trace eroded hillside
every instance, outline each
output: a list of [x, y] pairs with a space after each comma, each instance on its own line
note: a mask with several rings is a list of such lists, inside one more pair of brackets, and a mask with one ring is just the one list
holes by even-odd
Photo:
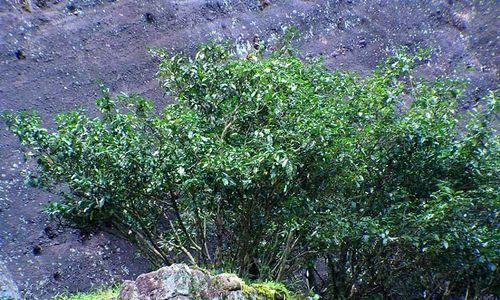
[[[0, 110], [37, 109], [46, 121], [51, 114], [77, 107], [91, 108], [99, 89], [96, 80], [100, 79], [114, 91], [135, 91], [159, 101], [168, 101], [162, 94], [154, 77], [157, 62], [146, 53], [146, 47], [163, 47], [177, 51], [193, 51], [198, 43], [211, 39], [232, 39], [251, 42], [258, 38], [271, 45], [284, 28], [294, 25], [303, 33], [297, 44], [304, 57], [322, 55], [330, 68], [350, 68], [365, 73], [397, 46], [430, 47], [434, 50], [432, 61], [419, 69], [422, 74], [455, 74], [471, 79], [470, 97], [463, 107], [470, 106], [488, 88], [496, 87], [498, 82], [497, 33], [498, 1], [423, 1], [381, 0], [373, 1], [273, 0], [264, 5], [257, 0], [240, 1], [234, 0], [135, 1], [131, 0], [109, 1], [8, 0], [0, 3]], [[67, 288], [71, 291], [108, 283], [114, 279], [132, 278], [149, 269], [146, 261], [127, 243], [104, 233], [82, 234], [76, 230], [61, 229], [40, 211], [51, 198], [48, 194], [24, 187], [22, 173], [27, 167], [23, 162], [18, 141], [2, 124], [0, 131], [0, 255], [23, 294], [30, 299], [45, 298]]]

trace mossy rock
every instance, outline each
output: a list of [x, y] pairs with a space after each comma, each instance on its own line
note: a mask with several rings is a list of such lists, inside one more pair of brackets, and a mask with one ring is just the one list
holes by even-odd
[[183, 264], [175, 264], [168, 267], [165, 267], [153, 272], [145, 274], [139, 276], [136, 281], [125, 281], [121, 292], [118, 298], [120, 300], [158, 300], [162, 299], [179, 300], [195, 299], [212, 300], [284, 300], [295, 299], [283, 284], [271, 282], [247, 284], [235, 274], [225, 273], [214, 275], [205, 270], [196, 268], [191, 268]]

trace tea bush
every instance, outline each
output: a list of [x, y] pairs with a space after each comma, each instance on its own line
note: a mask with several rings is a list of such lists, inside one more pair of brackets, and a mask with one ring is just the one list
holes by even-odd
[[301, 60], [287, 44], [274, 51], [264, 51], [262, 47], [241, 57], [230, 44], [210, 43], [201, 47], [195, 57], [170, 53], [161, 49], [151, 50], [161, 61], [158, 74], [162, 87], [175, 99], [158, 114], [152, 102], [134, 94], [112, 97], [106, 89], [96, 103], [101, 113], [100, 117], [91, 117], [83, 110], [61, 113], [56, 118], [57, 130], [45, 130], [35, 112], [4, 114], [9, 126], [38, 163], [30, 178], [34, 185], [59, 195], [62, 200], [51, 204], [47, 209], [49, 213], [84, 228], [109, 226], [138, 245], [155, 265], [182, 260], [210, 268], [229, 269], [251, 278], [292, 281], [305, 272], [307, 287], [329, 298], [394, 297], [411, 298], [468, 295], [498, 295], [499, 232], [498, 228], [499, 186], [498, 138], [495, 133], [498, 104], [493, 92], [471, 111], [460, 111], [457, 104], [463, 96], [464, 82], [453, 78], [417, 78], [412, 70], [428, 57], [424, 50], [410, 55], [404, 48], [380, 64], [371, 75], [364, 77], [348, 71], [328, 71], [319, 60]]

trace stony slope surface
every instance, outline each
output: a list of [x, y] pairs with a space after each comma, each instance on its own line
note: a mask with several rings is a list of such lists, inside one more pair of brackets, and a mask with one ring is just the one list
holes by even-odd
[[[100, 78], [114, 91], [137, 91], [162, 103], [166, 102], [154, 79], [156, 62], [146, 53], [146, 46], [193, 52], [197, 43], [213, 38], [228, 38], [251, 42], [257, 34], [264, 41], [272, 40], [285, 26], [295, 25], [303, 34], [298, 44], [305, 56], [323, 55], [330, 68], [350, 68], [366, 73], [382, 58], [398, 45], [406, 45], [411, 48], [431, 46], [434, 50], [434, 59], [419, 71], [424, 74], [456, 74], [471, 79], [470, 100], [463, 105], [470, 105], [488, 88], [497, 87], [499, 61], [497, 53], [499, 1], [418, 0], [271, 0], [265, 8], [256, 0], [21, 0], [0, 0], [0, 110], [37, 109], [48, 122], [52, 114], [77, 107], [92, 109], [98, 90], [95, 80]], [[0, 129], [0, 260], [4, 261], [24, 296], [29, 299], [45, 299], [57, 292], [66, 289], [72, 291], [127, 278], [132, 278], [148, 269], [147, 263], [125, 242], [104, 233], [83, 235], [76, 230], [61, 229], [40, 211], [51, 195], [23, 187], [21, 172], [27, 167], [22, 161], [18, 142], [1, 124]]]

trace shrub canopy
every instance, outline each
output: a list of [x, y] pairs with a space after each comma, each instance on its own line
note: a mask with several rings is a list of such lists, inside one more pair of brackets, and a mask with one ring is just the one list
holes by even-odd
[[194, 58], [159, 49], [151, 51], [161, 59], [158, 74], [162, 87], [175, 99], [158, 114], [151, 102], [136, 94], [111, 97], [106, 88], [96, 103], [102, 115], [93, 118], [81, 110], [58, 114], [56, 131], [44, 129], [36, 113], [5, 114], [9, 127], [21, 140], [37, 163], [30, 182], [61, 196], [62, 200], [48, 206], [48, 213], [85, 228], [108, 225], [139, 245], [154, 264], [161, 264], [186, 259], [197, 265], [234, 270], [244, 276], [293, 281], [307, 270], [304, 282], [317, 293], [337, 298], [376, 296], [401, 297], [436, 297], [450, 295], [498, 295], [499, 232], [498, 228], [499, 188], [499, 141], [494, 131], [498, 106], [493, 92], [471, 111], [458, 111], [457, 103], [463, 96], [463, 81], [442, 77], [427, 79], [414, 77], [413, 70], [427, 56], [421, 51], [412, 55], [403, 49], [384, 61], [367, 78], [348, 71], [328, 71], [319, 60], [302, 61], [287, 45], [267, 53], [260, 48], [241, 58], [229, 44], [210, 43], [201, 47]]

